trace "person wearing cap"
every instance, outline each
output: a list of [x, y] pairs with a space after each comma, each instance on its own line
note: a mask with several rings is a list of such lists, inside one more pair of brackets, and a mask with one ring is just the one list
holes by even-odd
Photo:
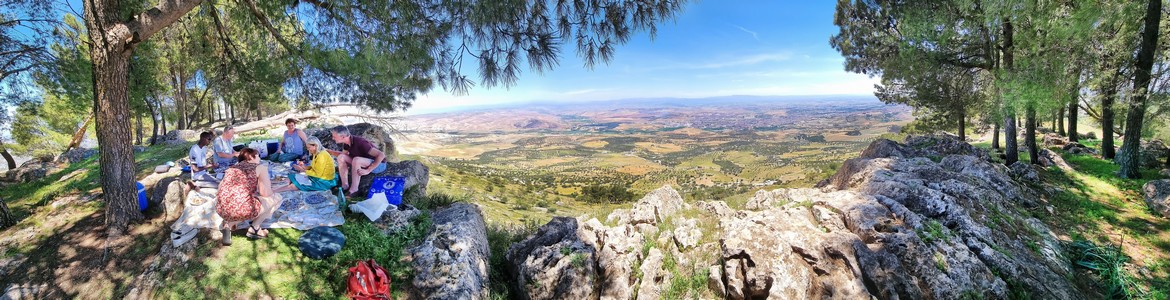
[[306, 145], [308, 138], [304, 132], [296, 127], [298, 120], [290, 118], [285, 121], [287, 129], [284, 133], [277, 151], [274, 155], [270, 155], [270, 159], [275, 162], [287, 162], [296, 160], [300, 160], [306, 157], [305, 153]]
[[292, 167], [299, 172], [305, 172], [305, 177], [307, 177], [307, 182], [300, 182], [302, 179], [297, 179], [291, 180], [291, 185], [280, 187], [274, 191], [281, 192], [298, 190], [303, 191], [320, 191], [327, 190], [333, 187], [337, 184], [336, 174], [334, 160], [328, 151], [321, 151], [323, 148], [319, 139], [315, 137], [309, 137], [307, 140], [307, 146], [309, 154], [312, 158], [310, 165], [306, 166], [303, 161], [299, 161]]

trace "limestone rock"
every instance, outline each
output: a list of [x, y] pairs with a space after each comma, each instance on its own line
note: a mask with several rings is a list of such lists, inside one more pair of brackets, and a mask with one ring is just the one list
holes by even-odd
[[1011, 171], [1011, 175], [1016, 178], [1029, 182], [1035, 182], [1039, 180], [1039, 175], [1037, 171], [1029, 164], [1021, 161], [1017, 161], [1010, 165], [1009, 167]]
[[412, 295], [419, 299], [488, 299], [488, 264], [490, 252], [486, 236], [486, 227], [482, 213], [477, 206], [466, 203], [456, 203], [432, 212], [434, 228], [421, 244], [408, 250], [415, 275], [412, 284]]
[[1067, 138], [1054, 133], [1046, 133], [1043, 137], [1043, 143], [1045, 147], [1054, 146], [1060, 146], [1064, 145], [1068, 143], [1068, 139]]
[[426, 195], [427, 189], [429, 182], [429, 168], [420, 162], [415, 160], [408, 160], [395, 163], [387, 163], [387, 169], [381, 173], [373, 174], [362, 176], [359, 186], [358, 194], [364, 196], [369, 189], [374, 177], [391, 176], [406, 177], [405, 190], [416, 189], [417, 193], [413, 193], [413, 195]]
[[699, 227], [697, 219], [678, 218], [675, 223], [676, 227], [672, 235], [674, 244], [680, 249], [686, 249], [693, 248], [697, 246], [702, 237], [702, 233]]
[[171, 142], [193, 142], [198, 141], [200, 132], [192, 130], [174, 130], [167, 132], [164, 136], [164, 141]]
[[1164, 179], [1160, 180], [1153, 180], [1146, 183], [1143, 187], [1145, 197], [1145, 201], [1147, 205], [1151, 210], [1160, 214], [1164, 217], [1170, 217], [1170, 180]]
[[517, 290], [526, 292], [516, 296], [522, 299], [598, 299], [600, 289], [597, 268], [596, 248], [582, 241], [578, 235], [578, 224], [576, 219], [564, 217], [556, 217], [528, 238], [511, 246], [506, 255], [510, 267], [509, 271], [514, 278], [511, 282]]
[[1139, 165], [1143, 168], [1156, 169], [1164, 165], [1169, 151], [1166, 145], [1159, 140], [1142, 141], [1139, 149], [1140, 157]]
[[1049, 166], [1055, 166], [1064, 171], [1068, 172], [1074, 169], [1059, 155], [1054, 152], [1047, 149], [1041, 149], [1039, 152], [1039, 156], [1041, 165], [1048, 167]]
[[587, 245], [593, 245], [597, 252], [597, 259], [601, 282], [600, 299], [631, 299], [635, 294], [638, 282], [633, 267], [635, 263], [642, 260], [641, 250], [644, 238], [643, 234], [637, 231], [632, 225], [626, 224], [610, 228], [603, 225], [596, 219], [591, 219], [582, 224], [578, 230], [578, 235]]
[[663, 269], [664, 265], [664, 255], [658, 248], [651, 248], [646, 257], [642, 262], [639, 270], [642, 274], [642, 278], [637, 293], [637, 299], [647, 299], [654, 300], [661, 299], [664, 293], [671, 283], [672, 275], [670, 271]]
[[69, 163], [74, 163], [78, 162], [83, 161], [97, 154], [97, 149], [78, 148], [74, 148], [61, 154], [57, 159], [58, 162]]
[[400, 231], [411, 224], [411, 221], [421, 214], [421, 211], [408, 204], [404, 204], [397, 209], [387, 209], [375, 223], [375, 225], [383, 230], [384, 234], [389, 235], [396, 233]]
[[635, 225], [644, 224], [654, 226], [665, 220], [685, 207], [682, 196], [670, 186], [666, 185], [649, 193], [634, 204], [630, 210], [616, 210], [607, 217], [608, 221], [623, 224]]
[[735, 212], [729, 207], [724, 201], [698, 201], [697, 206], [702, 210], [714, 216], [722, 218]]

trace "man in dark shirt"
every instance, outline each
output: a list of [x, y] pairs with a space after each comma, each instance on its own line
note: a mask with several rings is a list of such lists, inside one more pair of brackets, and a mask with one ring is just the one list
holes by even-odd
[[333, 140], [341, 146], [344, 151], [333, 153], [337, 158], [339, 173], [342, 189], [346, 191], [347, 195], [352, 197], [357, 193], [361, 177], [373, 173], [382, 173], [387, 166], [383, 163], [386, 157], [384, 152], [376, 148], [366, 139], [351, 135], [347, 127], [340, 125], [330, 129]]

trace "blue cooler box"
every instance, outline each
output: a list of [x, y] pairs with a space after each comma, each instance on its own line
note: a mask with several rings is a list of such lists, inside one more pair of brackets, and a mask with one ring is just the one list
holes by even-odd
[[406, 178], [397, 176], [391, 176], [389, 177], [377, 177], [372, 180], [371, 186], [367, 194], [367, 198], [371, 198], [374, 193], [384, 193], [389, 203], [397, 206], [401, 206], [404, 191]]

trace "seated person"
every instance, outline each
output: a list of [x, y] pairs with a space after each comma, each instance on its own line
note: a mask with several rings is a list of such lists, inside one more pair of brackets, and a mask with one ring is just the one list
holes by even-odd
[[240, 151], [239, 163], [227, 169], [221, 182], [216, 196], [217, 202], [216, 213], [223, 218], [223, 245], [231, 245], [231, 232], [241, 221], [251, 221], [251, 225], [248, 229], [246, 236], [252, 239], [259, 239], [267, 236], [268, 231], [260, 226], [271, 217], [282, 201], [278, 194], [274, 194], [266, 165], [261, 165], [256, 149], [245, 148]]
[[190, 148], [188, 157], [191, 162], [190, 168], [192, 173], [191, 180], [198, 182], [219, 182], [216, 178], [208, 173], [208, 170], [216, 167], [215, 163], [208, 164], [207, 151], [207, 146], [212, 143], [213, 135], [211, 132], [201, 132], [199, 141]]
[[270, 155], [270, 160], [277, 162], [287, 162], [297, 160], [302, 160], [306, 158], [305, 146], [308, 141], [307, 135], [301, 130], [296, 128], [297, 120], [291, 118], [286, 120], [285, 124], [288, 129], [284, 133], [277, 151], [275, 154]]
[[384, 162], [387, 156], [384, 152], [376, 148], [366, 139], [351, 135], [347, 127], [340, 125], [331, 129], [332, 139], [344, 149], [339, 154], [337, 159], [342, 189], [346, 191], [348, 197], [353, 197], [357, 193], [361, 177], [372, 173], [376, 174], [384, 171], [387, 166]]
[[213, 149], [215, 153], [214, 158], [216, 165], [221, 168], [226, 168], [236, 163], [239, 152], [232, 144], [235, 134], [234, 126], [229, 125], [224, 128], [221, 136], [214, 141], [213, 145]]
[[322, 191], [327, 190], [335, 186], [337, 182], [334, 160], [328, 151], [322, 151], [323, 148], [319, 139], [315, 137], [309, 137], [307, 142], [309, 154], [313, 157], [310, 165], [306, 167], [304, 163], [299, 161], [292, 167], [297, 171], [304, 172], [309, 181], [309, 184], [302, 183], [294, 178], [290, 178], [291, 184], [274, 190], [278, 193], [297, 190], [304, 191]]

